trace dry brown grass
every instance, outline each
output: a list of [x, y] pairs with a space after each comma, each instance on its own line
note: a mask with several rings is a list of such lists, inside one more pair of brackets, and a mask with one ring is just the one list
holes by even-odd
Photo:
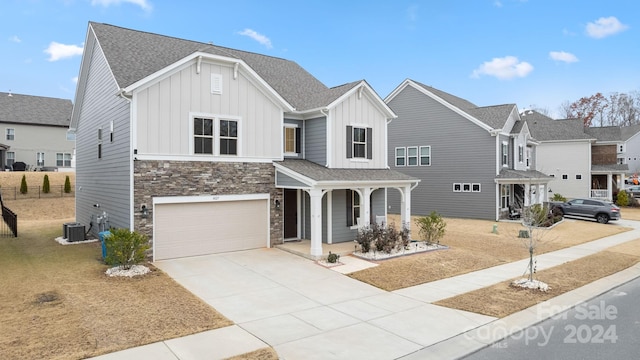
[[0, 187], [20, 187], [23, 174], [25, 176], [28, 186], [41, 186], [43, 183], [45, 173], [49, 178], [50, 185], [64, 185], [66, 176], [69, 176], [71, 185], [75, 183], [75, 172], [0, 172]]
[[632, 266], [640, 261], [640, 240], [635, 240], [580, 259], [551, 268], [537, 272], [536, 278], [550, 285], [551, 290], [547, 292], [510, 287], [511, 281], [504, 282], [437, 302], [434, 304], [497, 317], [503, 317], [519, 311], [577, 288]]
[[[528, 254], [524, 241], [517, 237], [519, 230], [525, 229], [521, 224], [514, 222], [498, 222], [498, 234], [491, 233], [495, 222], [480, 220], [458, 219], [445, 219], [447, 223], [446, 234], [440, 244], [448, 245], [449, 249], [380, 261], [378, 266], [353, 273], [351, 277], [388, 291], [395, 290], [458, 275], [494, 266], [527, 258]], [[537, 252], [539, 254], [565, 248], [629, 230], [631, 229], [611, 224], [604, 225], [593, 222], [567, 219], [550, 230], [535, 230], [535, 237], [539, 236]], [[399, 223], [396, 219], [390, 218], [389, 223]], [[411, 229], [418, 229], [415, 225]]]
[[233, 324], [208, 305], [183, 288], [163, 272], [148, 264], [153, 272], [142, 277], [130, 278], [110, 278], [103, 273], [108, 267], [101, 262], [101, 246], [97, 243], [62, 246], [53, 240], [62, 233], [62, 223], [73, 220], [73, 198], [10, 201], [6, 204], [18, 214], [19, 238], [0, 238], [0, 257], [2, 290], [0, 294], [0, 340], [1, 358], [14, 359], [79, 359], [226, 326]]
[[225, 359], [228, 360], [276, 360], [280, 358], [275, 351], [271, 348], [264, 348], [255, 351]]

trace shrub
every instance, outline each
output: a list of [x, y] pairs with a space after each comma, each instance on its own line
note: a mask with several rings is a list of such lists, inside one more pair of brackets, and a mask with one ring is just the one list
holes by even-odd
[[374, 223], [367, 227], [359, 229], [356, 239], [356, 241], [360, 246], [363, 253], [371, 252], [372, 245], [379, 252], [391, 253], [395, 249], [401, 249], [407, 246], [410, 242], [409, 235], [409, 230], [405, 227], [399, 231], [393, 226], [384, 227]]
[[558, 193], [554, 193], [552, 198], [550, 199], [553, 201], [567, 202], [567, 198]]
[[619, 206], [625, 206], [629, 205], [629, 197], [626, 191], [622, 190], [617, 194], [616, 204]]
[[333, 253], [330, 251], [327, 258], [327, 262], [332, 263], [337, 263], [340, 257], [340, 255]]
[[49, 193], [50, 193], [50, 185], [49, 178], [47, 174], [44, 175], [42, 190], [44, 194]]
[[23, 194], [27, 194], [28, 192], [28, 188], [26, 180], [26, 175], [23, 175], [21, 182], [20, 189], [20, 193]]
[[68, 175], [67, 175], [65, 179], [64, 188], [64, 193], [71, 193], [71, 188], [70, 179]]
[[133, 265], [137, 264], [143, 261], [146, 256], [145, 252], [149, 249], [148, 236], [135, 232], [131, 232], [128, 228], [110, 229], [110, 235], [105, 237], [106, 254], [105, 263], [109, 265], [117, 265], [124, 269], [129, 269]]
[[428, 216], [422, 217], [417, 219], [417, 225], [419, 228], [419, 232], [423, 240], [425, 240], [429, 245], [434, 243], [439, 244], [440, 239], [444, 236], [445, 233], [446, 223], [443, 219], [440, 214], [434, 211]]

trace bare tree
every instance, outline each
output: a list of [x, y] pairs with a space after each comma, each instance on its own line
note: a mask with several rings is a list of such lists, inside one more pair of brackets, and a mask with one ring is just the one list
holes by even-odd
[[600, 93], [585, 97], [573, 102], [565, 102], [561, 104], [560, 109], [561, 115], [567, 118], [579, 118], [583, 120], [585, 126], [628, 126], [640, 123], [640, 92], [633, 91], [627, 94], [614, 92], [610, 94], [606, 97]]

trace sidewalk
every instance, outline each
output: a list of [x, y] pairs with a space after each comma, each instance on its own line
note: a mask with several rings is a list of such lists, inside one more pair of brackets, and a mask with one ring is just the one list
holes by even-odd
[[[129, 359], [185, 360], [190, 359], [221, 359], [272, 346], [283, 359], [313, 358], [322, 359], [416, 359], [433, 358], [452, 359], [461, 357], [502, 339], [485, 334], [506, 334], [502, 329], [520, 329], [534, 324], [640, 276], [640, 264], [547, 301], [542, 315], [536, 306], [500, 319], [437, 306], [430, 303], [521, 276], [526, 268], [527, 259], [391, 292], [387, 292], [359, 282], [340, 274], [345, 272], [340, 266], [328, 270], [310, 261], [276, 249], [260, 252], [247, 252], [162, 263], [158, 266], [175, 279], [233, 321], [236, 325], [100, 356], [98, 360]], [[640, 222], [620, 221], [619, 225], [633, 227], [634, 230], [538, 256], [538, 271], [596, 253], [619, 244], [640, 238]], [[180, 273], [187, 267], [200, 267], [213, 261], [228, 262], [225, 278], [213, 284], [211, 270], [207, 269], [208, 278], [190, 272]], [[370, 263], [349, 256], [348, 269], [355, 269]], [[246, 282], [260, 285], [241, 290], [233, 274], [237, 274]], [[290, 270], [283, 278], [283, 269]]]

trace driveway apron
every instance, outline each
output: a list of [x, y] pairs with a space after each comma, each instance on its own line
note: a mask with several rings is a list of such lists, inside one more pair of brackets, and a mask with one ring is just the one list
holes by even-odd
[[249, 333], [273, 347], [282, 359], [392, 359], [407, 355], [460, 333], [495, 320], [491, 317], [442, 307], [398, 294], [387, 292], [321, 266], [310, 260], [276, 249], [259, 249], [253, 250], [161, 261], [155, 264], [182, 285]]

